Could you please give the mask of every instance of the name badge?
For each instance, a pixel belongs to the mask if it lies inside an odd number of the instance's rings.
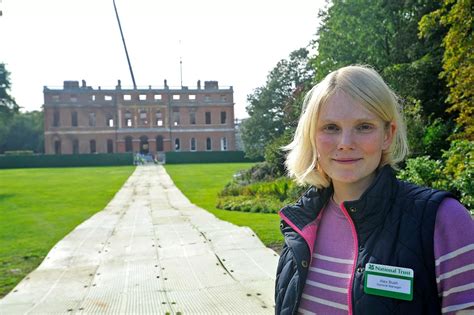
[[[411,301],[413,300],[413,287],[414,273],[412,269],[378,264],[367,263],[365,268],[364,283],[364,293],[375,295],[404,300]]]

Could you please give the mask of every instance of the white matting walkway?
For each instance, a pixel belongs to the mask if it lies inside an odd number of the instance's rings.
[[[105,209],[81,224],[54,247],[39,267],[25,278],[15,289],[0,301],[0,314],[239,314],[274,314],[273,302],[275,274],[278,257],[274,251],[265,247],[251,230],[219,220],[208,212],[190,203],[176,187],[162,166],[139,166]]]

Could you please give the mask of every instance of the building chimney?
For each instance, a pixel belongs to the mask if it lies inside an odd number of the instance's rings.
[[[201,89],[201,82],[199,79],[197,82],[197,88],[200,89]]]

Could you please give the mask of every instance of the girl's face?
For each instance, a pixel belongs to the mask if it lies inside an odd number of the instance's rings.
[[[391,123],[387,126],[383,120],[342,92],[337,92],[321,107],[317,123],[316,144],[319,155],[318,159],[320,167],[332,180],[335,189],[345,187],[360,190],[361,194],[372,182],[375,176],[375,172],[381,162],[382,152],[390,147],[395,129],[395,124]]]

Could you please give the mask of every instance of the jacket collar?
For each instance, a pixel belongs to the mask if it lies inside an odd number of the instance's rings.
[[[343,203],[344,208],[347,210],[355,225],[358,234],[364,234],[380,224],[381,224],[389,209],[393,201],[393,197],[397,186],[397,182],[392,167],[387,165],[380,169],[374,181],[367,189],[358,200]],[[296,204],[284,207],[279,213],[284,221],[302,231],[309,224],[314,222],[333,194],[333,189],[331,185],[329,188],[319,189],[312,187],[307,190],[303,196],[298,200]]]
[[[358,200],[344,202],[343,205],[354,222],[356,230],[359,235],[363,235],[370,231],[381,224],[385,218],[390,208],[394,201],[394,197],[397,189],[397,180],[391,167],[388,164],[380,169],[374,181],[367,189]]]

